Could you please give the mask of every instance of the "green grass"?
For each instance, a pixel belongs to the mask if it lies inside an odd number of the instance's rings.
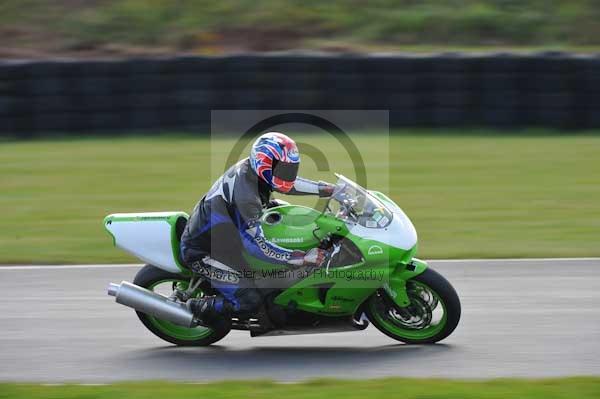
[[[505,379],[476,382],[427,379],[386,379],[357,381],[353,380],[317,380],[294,384],[283,384],[266,381],[220,382],[204,384],[186,384],[167,382],[128,383],[102,386],[61,385],[53,386],[18,384],[0,384],[0,398],[20,399],[81,398],[120,398],[125,397],[133,399],[152,398],[167,398],[171,399],[196,398],[232,399],[237,398],[281,398],[292,399],[299,398],[356,399],[371,398],[434,399],[438,398],[477,399],[575,399],[599,398],[600,394],[600,378],[575,378],[536,380],[521,380]]]
[[[411,217],[419,233],[420,256],[427,258],[600,256],[598,234],[600,227],[600,134],[559,134],[544,132],[525,132],[521,135],[484,131],[466,135],[450,131],[443,135],[425,131],[411,131],[393,136],[388,144],[384,135],[363,135],[353,138],[364,156],[369,172],[368,186],[390,194]],[[33,141],[0,143],[0,207],[3,211],[0,233],[0,263],[62,263],[131,262],[136,260],[114,248],[101,222],[105,215],[117,212],[172,210],[189,211],[211,185],[210,154],[221,166],[233,143],[232,139],[220,139],[211,147],[208,139],[185,136],[160,136],[148,138],[139,137]],[[327,154],[331,169],[353,177],[352,163],[341,147],[330,138],[296,135],[290,132],[300,142],[309,142]],[[331,172],[318,172],[313,162],[306,156],[300,174],[315,179],[333,180]],[[302,203],[311,203],[312,198],[303,198]]]
[[[66,0],[51,2],[40,0],[3,0],[0,4],[0,49],[7,53],[22,54],[47,54],[98,51],[110,54],[117,52],[185,52],[211,54],[245,50],[279,50],[300,48],[361,50],[373,46],[383,46],[402,51],[406,46],[513,47],[569,48],[573,46],[600,46],[600,4],[587,0],[545,0],[509,1],[501,0],[384,0],[349,3],[341,0],[320,1],[270,0],[173,1],[159,0],[108,0],[96,1]],[[330,44],[319,42],[326,39]]]

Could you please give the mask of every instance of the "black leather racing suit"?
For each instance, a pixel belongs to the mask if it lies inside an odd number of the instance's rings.
[[[260,179],[250,166],[247,158],[234,165],[221,176],[194,208],[181,239],[181,254],[184,262],[193,270],[209,278],[212,284],[233,306],[236,311],[247,312],[255,310],[261,304],[261,296],[251,280],[231,278],[231,271],[245,272],[250,270],[242,254],[243,250],[260,259],[273,263],[287,264],[292,256],[293,251],[281,247],[267,240],[263,233],[260,222],[260,217],[265,207],[270,203],[272,189],[269,184]],[[298,177],[289,195],[326,195],[323,189],[328,183],[316,182]],[[219,269],[226,273],[215,273],[215,269]]]

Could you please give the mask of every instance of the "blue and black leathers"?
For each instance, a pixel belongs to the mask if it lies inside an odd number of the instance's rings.
[[[244,250],[256,257],[271,263],[288,264],[295,255],[294,251],[279,246],[266,239],[261,228],[260,217],[264,209],[270,201],[272,189],[269,185],[257,176],[250,166],[248,159],[244,159],[233,166],[215,182],[209,191],[194,208],[181,239],[181,254],[184,261],[192,270],[210,280],[212,284],[222,295],[211,302],[212,310],[218,313],[228,310],[241,313],[253,311],[259,307],[262,299],[259,290],[254,286],[249,268],[242,254]],[[297,178],[293,189],[287,194],[296,195],[327,195],[323,187],[329,187],[326,183]]]

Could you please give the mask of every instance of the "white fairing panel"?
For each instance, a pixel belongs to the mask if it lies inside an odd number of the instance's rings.
[[[370,228],[364,227],[358,224],[346,224],[352,234],[368,239],[375,240],[387,245],[404,250],[410,250],[417,242],[417,233],[411,221],[403,211],[398,207],[389,207],[393,214],[393,218],[390,224],[384,228]]]
[[[145,262],[170,272],[176,273],[180,273],[180,270],[176,263],[173,252],[171,237],[171,231],[172,227],[167,220],[114,220],[105,226],[114,237],[116,246],[133,255]]]

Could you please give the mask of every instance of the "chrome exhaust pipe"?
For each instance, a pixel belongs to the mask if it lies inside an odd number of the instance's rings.
[[[110,283],[108,289],[108,295],[115,297],[117,303],[130,307],[138,311],[157,318],[168,321],[181,326],[190,328],[198,325],[193,315],[184,304],[170,300],[169,298],[123,280],[120,284]]]

